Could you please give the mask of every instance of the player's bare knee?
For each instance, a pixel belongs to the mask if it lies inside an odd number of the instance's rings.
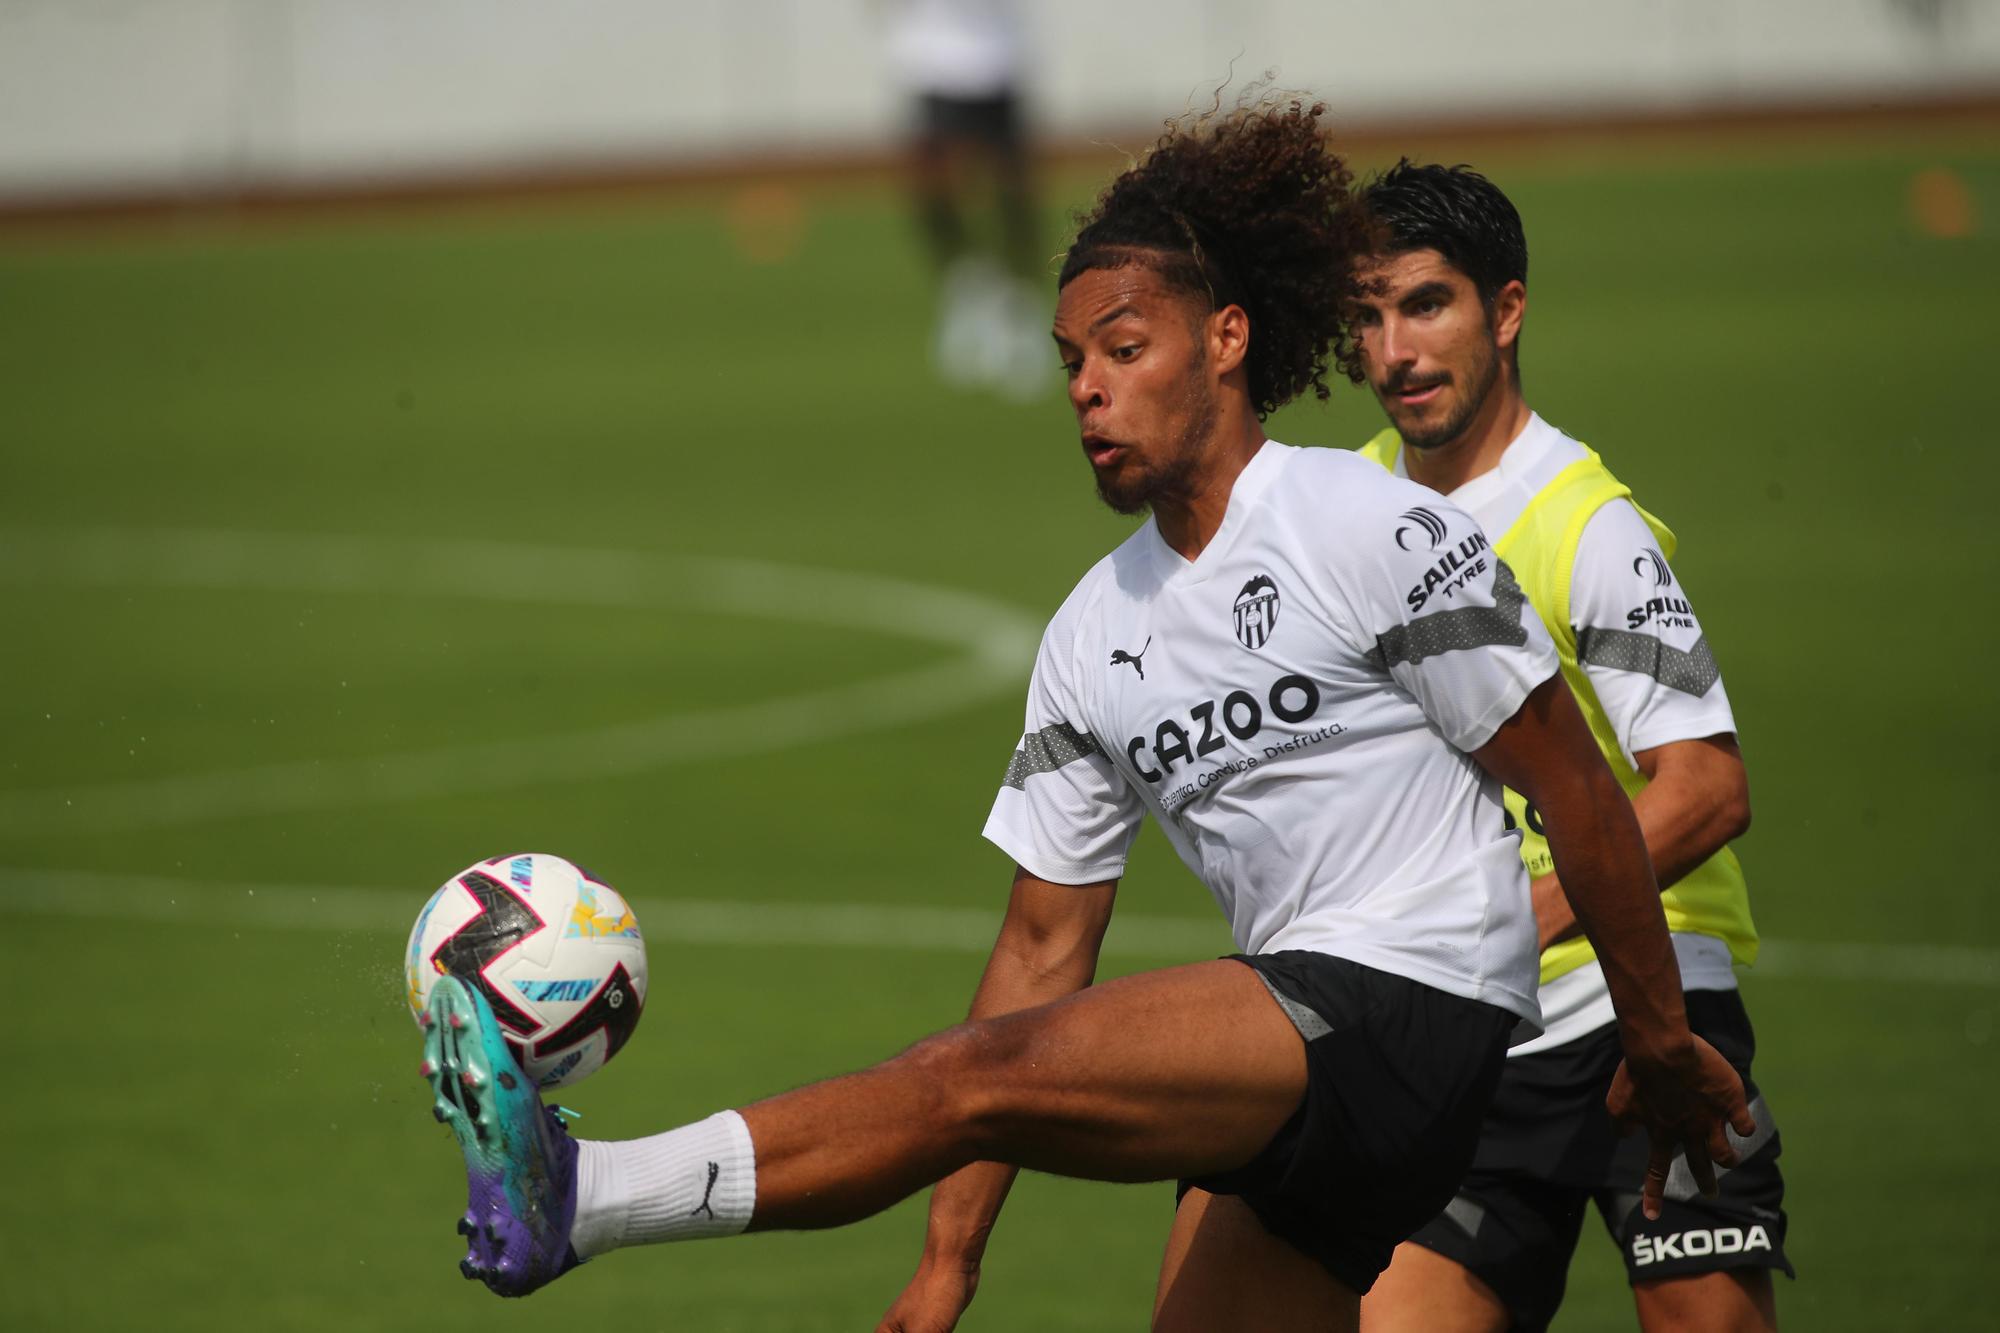
[[[897,1059],[908,1063],[921,1090],[921,1113],[941,1132],[955,1138],[977,1157],[1003,1151],[1010,1127],[1019,1124],[1031,1081],[1028,1075],[1037,1062],[1038,1026],[1015,1015],[998,1019],[967,1022],[925,1039]]]
[[[968,1151],[975,1152],[987,1146],[997,1102],[998,1071],[1005,1062],[1003,1041],[996,1039],[990,1022],[967,1022],[933,1035],[909,1048],[892,1062],[909,1073],[910,1098],[904,1112],[931,1127],[936,1134],[961,1142]]]

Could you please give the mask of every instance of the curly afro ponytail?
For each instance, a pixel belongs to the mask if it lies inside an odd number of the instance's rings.
[[[1059,289],[1087,270],[1145,265],[1213,310],[1236,304],[1248,315],[1252,339],[1246,363],[1250,400],[1260,419],[1311,387],[1320,399],[1328,398],[1326,375],[1357,256],[1365,250],[1364,232],[1346,204],[1351,172],[1330,146],[1319,122],[1326,108],[1293,98],[1271,98],[1220,113],[1174,122],[1144,159],[1115,179],[1084,218],[1059,274]]]

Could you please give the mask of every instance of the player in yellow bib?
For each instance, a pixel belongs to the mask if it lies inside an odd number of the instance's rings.
[[[1556,1312],[1586,1209],[1594,1204],[1623,1253],[1644,1329],[1754,1330],[1776,1327],[1771,1270],[1789,1272],[1775,1121],[1749,1075],[1755,1039],[1736,988],[1734,966],[1753,963],[1758,946],[1742,870],[1727,844],[1750,823],[1747,780],[1721,675],[1686,592],[1671,569],[1675,534],[1636,504],[1596,454],[1534,414],[1522,394],[1518,347],[1526,308],[1527,248],[1517,211],[1499,190],[1473,170],[1402,163],[1361,192],[1357,203],[1373,235],[1343,347],[1343,368],[1372,389],[1393,424],[1361,450],[1389,470],[1430,487],[1476,518],[1529,597],[1557,646],[1562,671],[1605,757],[1632,801],[1656,870],[1693,1027],[1738,1066],[1758,1125],[1714,1198],[1701,1197],[1676,1165],[1663,1215],[1648,1221],[1637,1205],[1647,1164],[1640,1144],[1619,1137],[1603,1102],[1619,1049],[1603,975],[1556,878],[1537,810],[1508,791],[1509,821],[1521,831],[1540,935],[1543,1036],[1511,1050],[1473,1165],[1450,1208],[1405,1243],[1362,1307],[1368,1332],[1544,1329]],[[1447,607],[1478,560],[1439,535],[1434,518],[1421,504],[1406,514],[1398,545],[1436,551],[1437,561],[1408,595],[1414,605]]]

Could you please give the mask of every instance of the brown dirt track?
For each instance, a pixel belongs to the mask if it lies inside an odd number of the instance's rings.
[[[199,221],[271,221],[333,213],[390,210],[739,188],[776,179],[795,186],[874,185],[901,172],[901,159],[893,149],[801,154],[777,150],[720,158],[593,159],[570,166],[548,165],[417,177],[183,192],[155,190],[0,199],[0,230],[62,231],[76,225]],[[1897,139],[1910,134],[2000,135],[2000,88],[1991,93],[1930,100],[1721,106],[1683,113],[1627,114],[1580,120],[1573,115],[1524,115],[1389,122],[1356,121],[1337,131],[1351,159],[1363,164],[1385,163],[1402,154],[1435,158],[1571,152],[1618,155],[1629,152],[1713,151],[1731,142],[1768,143],[1775,139]],[[1043,171],[1100,173],[1126,153],[1148,145],[1157,127],[1129,127],[1084,139],[1052,140],[1041,144],[1036,155]]]

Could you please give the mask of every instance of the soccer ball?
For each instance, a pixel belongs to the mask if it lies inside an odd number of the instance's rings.
[[[547,854],[523,854],[482,861],[455,875],[434,893],[417,917],[405,952],[407,996],[413,1016],[421,1020],[437,977],[450,973],[483,994],[530,1079],[542,1088],[572,1084],[604,1066],[629,1039],[639,1019],[648,982],[644,944],[631,909],[616,891],[564,859]]]

